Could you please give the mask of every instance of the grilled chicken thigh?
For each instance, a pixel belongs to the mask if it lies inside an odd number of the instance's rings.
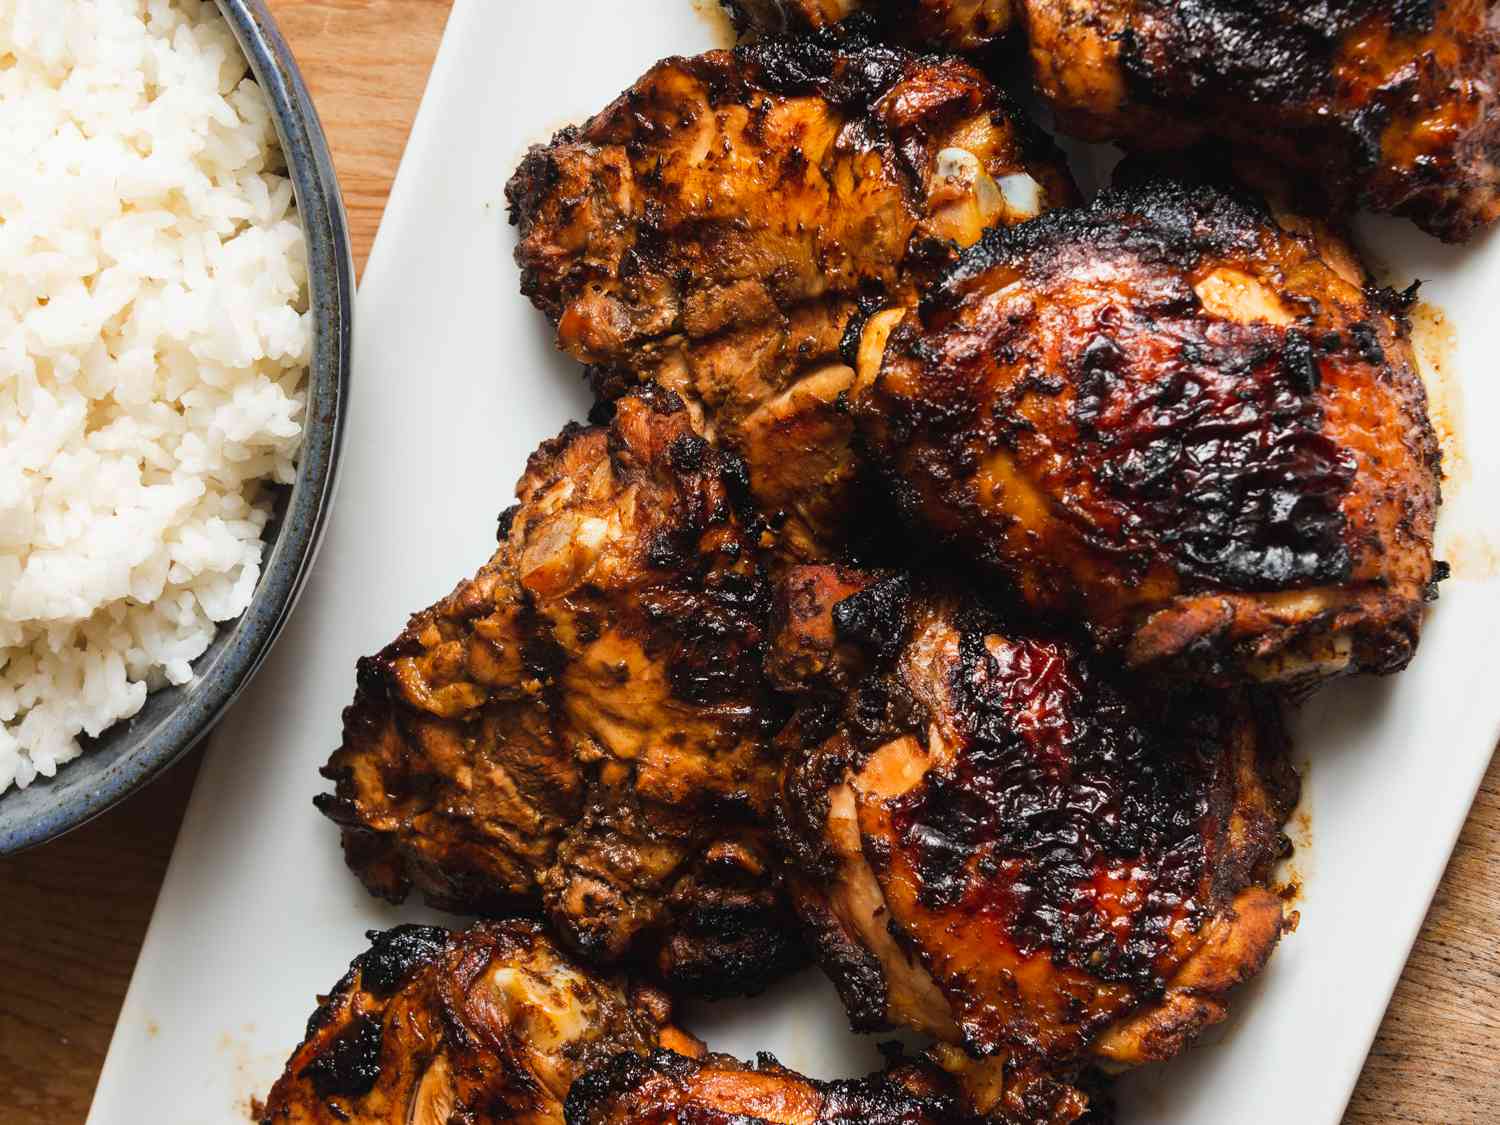
[[[783,834],[793,854],[793,893],[857,1029],[907,1027],[1001,1061],[1001,1093],[1019,1105],[1065,1095],[1068,1066],[1129,1066],[1171,1056],[1225,1013],[1228,992],[1261,969],[1284,931],[1283,904],[1265,880],[1286,845],[1280,830],[1297,792],[1274,714],[1266,703],[1238,694],[1156,697],[1123,688],[1066,643],[1014,635],[967,596],[900,575],[811,567],[794,572],[782,605],[776,646],[797,654],[776,666],[784,687],[802,685],[811,702],[781,737],[788,757]]]
[[[909,516],[1000,574],[1031,609],[1087,625],[1100,645],[1121,650],[1130,664],[1200,677],[1310,683],[1337,672],[1399,670],[1411,656],[1434,579],[1433,528],[1439,497],[1439,455],[1412,353],[1403,297],[1374,288],[1344,245],[1321,229],[1220,189],[1148,177],[1104,193],[1086,208],[1056,211],[1016,228],[992,230],[915,308],[881,311],[865,327],[851,400],[861,434]]]
[[[596,387],[607,397],[640,382],[655,381],[680,393],[707,435],[746,458],[756,499],[769,516],[785,521],[782,545],[793,554],[813,560],[845,544],[858,468],[849,448],[850,423],[839,404],[853,377],[840,345],[862,306],[915,301],[921,286],[989,225],[1023,220],[1072,197],[1072,185],[1051,147],[1025,128],[1004,96],[975,70],[956,60],[922,58],[833,33],[663,61],[599,115],[531,150],[507,187],[526,295],[556,324],[559,346],[592,368]]]
[[[1012,28],[1029,49],[1035,82],[1065,131],[1091,141],[1116,141],[1133,150],[1173,154],[1206,139],[1228,143],[1242,174],[1268,187],[1296,189],[1299,207],[1363,207],[1406,216],[1442,239],[1462,240],[1500,216],[1500,13],[1494,0],[1332,0],[1314,5],[1286,0],[725,0],[741,29],[772,30],[830,26],[859,11],[883,37],[970,52],[985,51]]]
[[[599,963],[648,956],[662,978],[710,994],[753,990],[797,958],[798,940],[783,901],[765,825],[777,790],[777,763],[767,745],[784,712],[763,681],[760,648],[769,599],[740,462],[703,442],[674,394],[652,387],[622,399],[608,427],[570,427],[532,456],[493,560],[441,602],[414,617],[396,642],[359,665],[357,696],[345,715],[344,741],[323,771],[337,785],[317,805],[343,828],[347,860],[371,891],[398,902],[414,887],[445,909],[489,913],[542,907],[569,945]]]
[[[904,1065],[863,1080],[820,1082],[792,1073],[765,1056],[755,1068],[719,1054],[693,1058],[661,1050],[649,1058],[624,1053],[576,1083],[567,1102],[568,1125],[862,1125],[952,1125],[979,1120],[970,1116],[938,1070],[920,1064]]]
[[[563,1104],[576,1078],[622,1054],[644,1056],[663,1047],[695,1054],[702,1047],[670,1023],[671,1001],[651,988],[591,973],[568,961],[533,922],[480,923],[460,933],[410,924],[372,935],[372,947],[358,958],[309,1020],[307,1034],[265,1102],[260,1125],[458,1125],[564,1125]]]
[[[1348,250],[1319,228],[1216,191],[1155,181],[1007,226],[1070,195],[1064,177],[1023,140],[996,93],[961,63],[925,60],[830,33],[661,64],[611,108],[530,154],[509,187],[526,293],[557,322],[561,346],[594,368],[602,393],[652,380],[679,390],[705,433],[746,456],[755,499],[782,529],[777,557],[814,562],[867,550],[860,533],[880,522],[880,493],[895,494],[915,522],[1002,575],[1033,610],[1080,621],[1137,667],[1175,665],[1200,677],[1314,682],[1338,671],[1399,669],[1410,656],[1432,578],[1431,535],[1438,494],[1436,449],[1399,299],[1373,289]],[[1004,201],[1019,182],[1042,186],[1019,211]],[[993,229],[954,266],[950,249]]]
[[[1014,23],[1015,0],[722,0],[738,31],[768,34],[804,31],[834,26],[859,11],[870,17],[883,34],[903,43],[969,53],[982,51],[995,45]]]
[[[819,1082],[797,1075],[764,1056],[754,1068],[722,1055],[706,1055],[702,1043],[673,1025],[669,997],[645,985],[590,971],[569,960],[532,921],[481,922],[460,933],[411,924],[377,934],[310,1018],[307,1032],[260,1111],[259,1125],[732,1125],[1064,1125],[1076,1116],[1008,1118],[992,1112],[988,1069],[970,1060],[893,1059],[886,1072],[856,1081]]]
[[[1362,206],[1406,216],[1443,239],[1461,240],[1500,215],[1500,116],[1496,103],[1500,74],[1500,11],[1493,0],[1150,0],[1018,0],[1040,91],[1052,104],[1064,130],[1091,140],[1114,140],[1145,151],[1176,152],[1206,136],[1230,142],[1243,171],[1279,182],[1287,180],[1341,206]]]

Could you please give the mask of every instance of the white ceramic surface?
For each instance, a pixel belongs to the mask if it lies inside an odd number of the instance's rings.
[[[370,928],[427,915],[421,908],[388,909],[371,900],[343,866],[335,829],[312,809],[318,768],[337,741],[357,657],[384,644],[412,611],[442,595],[490,554],[494,525],[529,450],[587,407],[577,370],[554,353],[545,321],[518,295],[501,187],[526,146],[600,107],[660,56],[719,46],[725,29],[687,0],[458,0],[358,299],[354,377],[341,495],[309,588],[273,657],[216,733],[193,798],[96,1095],[90,1125],[244,1122],[250,1095],[265,1092],[301,1032],[315,995],[338,978]],[[1269,1119],[1335,1125],[1500,730],[1500,696],[1489,660],[1500,632],[1496,539],[1486,530],[1500,499],[1500,442],[1468,442],[1443,517],[1444,550],[1456,564],[1411,670],[1389,681],[1340,683],[1318,695],[1297,717],[1298,757],[1306,763],[1311,842],[1297,862],[1306,883],[1300,928],[1241,1000],[1235,1017],[1194,1054],[1126,1082],[1124,1123],[1254,1125]],[[1437,396],[1443,416],[1479,435],[1482,420],[1500,417],[1500,386],[1489,359],[1499,352],[1500,239],[1465,250],[1442,247],[1398,222],[1365,224],[1365,242],[1394,279],[1429,278],[1424,294],[1447,311],[1461,341]],[[849,1036],[831,988],[811,971],[754,1003],[698,1007],[687,1019],[714,1047],[746,1056],[769,1048],[790,1065],[824,1077],[873,1067],[873,1046]]]

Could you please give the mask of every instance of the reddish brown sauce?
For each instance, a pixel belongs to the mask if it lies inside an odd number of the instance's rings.
[[[1074,358],[1078,389],[1074,412],[1088,457],[1096,459],[1101,507],[1110,512],[1125,550],[1166,552],[1181,574],[1237,589],[1268,589],[1346,579],[1350,564],[1340,504],[1354,472],[1353,458],[1323,432],[1323,413],[1316,397],[1324,349],[1299,332],[1267,324],[1235,324],[1190,318],[1159,320],[1137,310],[1106,306],[1111,315]]]
[[[1471,477],[1471,469],[1464,451],[1462,390],[1453,366],[1458,341],[1453,326],[1442,309],[1426,301],[1416,303],[1411,313],[1412,342],[1428,398],[1428,412],[1442,452],[1444,486],[1450,495]]]
[[[1214,773],[1209,745],[1190,732],[1174,741],[1148,735],[1131,717],[1125,702],[1064,645],[1031,641],[1005,643],[992,653],[981,631],[966,632],[953,685],[965,744],[948,766],[931,770],[922,784],[890,804],[898,841],[914,860],[924,906],[997,917],[1023,955],[1048,954],[1056,961],[1151,993],[1164,987],[1159,974],[1172,945],[1174,923],[1196,923],[1207,907],[1198,898],[1205,867],[1203,830]]]

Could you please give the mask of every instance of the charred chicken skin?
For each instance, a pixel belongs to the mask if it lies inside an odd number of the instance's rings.
[[[556,321],[562,347],[594,367],[603,393],[652,380],[679,390],[704,433],[745,456],[756,501],[782,529],[777,557],[814,562],[847,554],[879,506],[868,498],[892,491],[914,520],[1002,574],[1031,609],[1082,623],[1136,667],[1175,665],[1197,676],[1312,682],[1341,671],[1394,671],[1409,659],[1432,578],[1431,535],[1438,496],[1437,453],[1399,299],[1373,289],[1348,250],[1321,229],[1217,190],[1156,180],[1008,226],[1071,195],[1065,179],[1023,139],[991,88],[959,62],[927,60],[830,34],[664,63],[590,123],[532,151],[509,186],[525,292]],[[1043,188],[1015,211],[1000,186],[1020,179]],[[991,230],[954,265],[949,250]]]
[[[766,827],[779,780],[769,741],[784,712],[763,680],[761,650],[769,596],[740,462],[703,442],[674,394],[652,387],[622,399],[610,426],[568,429],[533,454],[492,560],[444,600],[414,617],[396,642],[359,664],[357,696],[345,714],[344,741],[323,771],[337,789],[318,798],[318,807],[343,828],[346,859],[372,892],[398,902],[414,887],[440,908],[481,913],[542,909],[571,947],[598,963],[647,956],[663,979],[709,994],[754,990],[798,958],[799,941],[782,897]]]
[[[1055,108],[1061,128],[1089,140],[1115,140],[1144,151],[1176,152],[1204,137],[1229,141],[1244,172],[1282,182],[1287,174],[1337,205],[1366,207],[1407,216],[1442,239],[1461,240],[1500,215],[1500,117],[1495,103],[1500,79],[1500,18],[1494,0],[1333,0],[1312,4],[1282,0],[1018,0],[1040,91]]]
[[[1500,216],[1500,18],[1494,0],[1335,0],[1314,4],[1272,0],[725,0],[742,31],[828,27],[858,12],[884,37],[969,52],[985,51],[1013,27],[1029,49],[1036,87],[1053,108],[1061,129],[1087,140],[1118,142],[1138,152],[1175,153],[1202,141],[1227,142],[1243,175],[1269,188],[1296,187],[1299,207],[1364,207],[1405,216],[1447,241],[1463,240]]]
[[[886,35],[901,43],[968,53],[983,52],[998,43],[1015,21],[1014,0],[722,0],[738,31],[765,34],[806,31],[831,27],[857,13],[863,13]]]
[[[753,1068],[726,1056],[706,1054],[702,1043],[673,1025],[671,1000],[650,986],[591,971],[570,960],[533,921],[481,922],[460,933],[411,924],[377,934],[310,1018],[306,1035],[260,1110],[259,1125],[793,1125],[1011,1125],[1011,1120],[985,1113],[988,1075],[967,1058],[942,1067],[931,1059],[894,1058],[885,1072],[858,1081],[817,1082],[781,1067],[766,1055]],[[1025,1118],[1025,1125],[1054,1119]]]
[[[859,465],[850,450],[851,423],[839,404],[853,379],[841,345],[863,306],[915,301],[922,286],[989,225],[1022,220],[1073,197],[1072,185],[1050,145],[1024,127],[1003,94],[966,63],[928,58],[830,33],[663,61],[600,114],[531,151],[507,186],[524,293],[555,323],[560,347],[592,368],[596,388],[607,398],[643,381],[668,386],[688,403],[706,436],[746,458],[757,504],[783,527],[782,542],[789,554],[815,560],[844,547]]]
[[[1025,1105],[1069,1104],[1068,1067],[1122,1067],[1171,1057],[1227,1012],[1227,993],[1261,969],[1284,931],[1283,903],[1266,878],[1286,847],[1281,828],[1297,793],[1274,713],[1266,702],[1237,694],[1161,698],[1125,691],[1069,644],[1012,635],[965,596],[901,576],[813,566],[795,572],[783,604],[777,646],[790,645],[799,655],[777,667],[788,689],[801,682],[811,702],[782,735],[788,757],[783,829],[794,858],[793,893],[857,1029],[907,1027],[1003,1063],[996,1098],[1025,1121]]]
[[[1415,366],[1402,296],[1374,288],[1342,243],[1307,221],[1275,216],[1255,201],[1219,188],[1127,175],[1127,185],[1106,192],[1085,208],[1054,212],[1019,227],[993,230],[929,293],[920,308],[879,312],[865,326],[852,402],[860,432],[907,514],[1002,576],[1031,610],[1085,625],[1101,646],[1122,651],[1128,664],[1205,678],[1249,678],[1305,685],[1345,671],[1390,672],[1406,665],[1418,639],[1424,604],[1441,572],[1431,553],[1439,490],[1439,453]]]
[[[862,1125],[955,1125],[973,1120],[940,1071],[924,1064],[908,1064],[863,1080],[819,1082],[789,1071],[764,1055],[755,1068],[718,1054],[695,1059],[665,1050],[648,1057],[623,1054],[575,1083],[567,1103],[567,1125]]]
[[[693,1053],[702,1047],[670,1023],[671,1001],[649,987],[592,973],[568,961],[534,922],[481,922],[460,934],[411,924],[371,935],[373,946],[358,958],[309,1020],[307,1032],[266,1101],[260,1125],[456,1125],[460,1122],[512,1125],[563,1125],[565,1099],[576,1078],[622,1054],[644,1056],[663,1047]]]

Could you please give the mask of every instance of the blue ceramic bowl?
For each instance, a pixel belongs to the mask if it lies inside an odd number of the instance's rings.
[[[279,499],[275,520],[268,529],[262,576],[251,605],[238,621],[224,623],[209,649],[194,663],[195,677],[189,684],[153,692],[137,715],[114,726],[86,747],[84,756],[60,768],[56,777],[0,795],[0,855],[45,842],[89,820],[157,776],[199,742],[253,676],[289,615],[309,569],[328,514],[342,432],[350,362],[353,268],[342,199],[322,128],[295,63],[262,0],[217,0],[271,105],[305,230],[314,329],[305,434],[296,481]]]

